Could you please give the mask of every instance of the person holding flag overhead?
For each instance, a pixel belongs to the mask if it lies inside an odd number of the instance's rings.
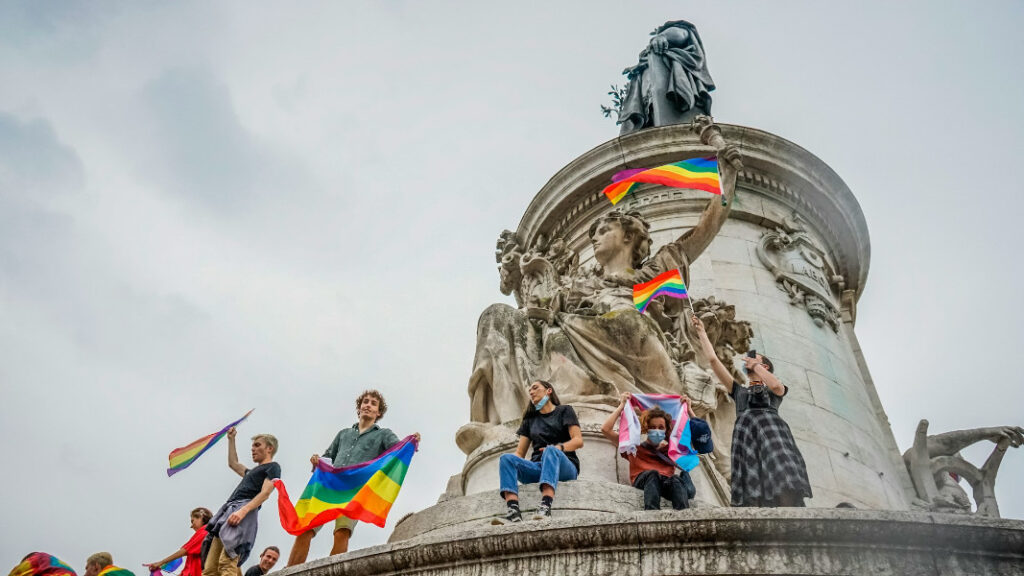
[[[635,454],[625,450],[621,455],[629,462],[629,474],[631,486],[643,491],[644,510],[660,510],[662,497],[669,498],[675,511],[689,508],[689,500],[695,496],[696,491],[687,471],[682,469],[679,475],[675,475],[676,465],[668,455],[670,440],[668,435],[673,429],[673,422],[671,416],[657,404],[640,413],[639,422],[641,427],[640,432],[646,434],[646,440],[635,447]],[[620,398],[620,404],[603,424],[601,431],[604,436],[617,445],[620,443],[620,432],[613,429],[625,409],[633,409],[630,405],[631,394],[623,393]],[[684,396],[681,401],[686,407],[690,417],[694,416],[687,400]]]
[[[207,535],[206,524],[213,518],[210,509],[199,507],[190,512],[190,525],[194,532],[190,539],[179,549],[170,555],[156,562],[144,564],[152,575],[161,571],[173,571],[173,563],[182,558],[186,558],[184,566],[179,576],[201,576],[203,567],[201,557],[201,546]]]
[[[399,439],[390,429],[379,426],[378,422],[386,413],[388,405],[381,393],[376,390],[366,390],[356,398],[355,404],[358,421],[351,426],[338,432],[322,458],[331,462],[330,468],[353,467],[358,464],[374,460],[400,443]],[[334,523],[334,541],[330,555],[341,554],[347,552],[350,538],[357,522],[345,514],[336,515]],[[287,566],[292,566],[306,562],[312,538],[318,533],[322,524],[297,534],[290,554]],[[310,459],[315,471],[322,466],[321,455],[313,454]],[[414,433],[411,437],[417,445],[420,438],[420,433]],[[383,527],[383,519],[379,524]]]
[[[732,452],[731,506],[788,507],[804,507],[804,498],[812,496],[805,462],[788,425],[778,414],[778,408],[788,390],[774,374],[773,364],[767,357],[752,350],[744,359],[750,386],[740,385],[717,356],[700,319],[693,314],[691,321],[705,356],[710,359],[712,371],[735,402],[737,417],[733,433]]]
[[[202,554],[205,560],[202,576],[238,576],[241,564],[247,559],[254,545],[258,528],[257,515],[261,505],[267,500],[274,489],[273,480],[281,478],[281,466],[272,460],[278,451],[278,440],[271,434],[259,434],[252,437],[251,456],[256,466],[250,470],[239,462],[235,442],[238,430],[233,427],[227,431],[228,445],[228,466],[242,478],[226,502],[217,512],[206,526],[208,533],[202,545]]]

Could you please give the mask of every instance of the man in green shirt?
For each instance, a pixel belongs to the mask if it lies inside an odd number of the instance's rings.
[[[387,411],[387,404],[380,392],[376,390],[366,390],[356,399],[358,422],[338,432],[328,449],[324,452],[323,457],[331,460],[333,466],[340,467],[361,463],[374,459],[398,442],[399,438],[389,429],[380,427],[377,423]],[[357,521],[340,515],[335,521],[334,532],[334,543],[330,555],[342,554],[348,550],[348,543]],[[317,527],[297,536],[289,557],[288,566],[300,564],[306,561],[312,539],[321,527]],[[321,456],[314,453],[310,459],[312,466],[316,466]],[[420,435],[415,432],[414,437],[419,441]]]

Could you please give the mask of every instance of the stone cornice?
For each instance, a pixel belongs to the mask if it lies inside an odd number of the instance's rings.
[[[785,139],[754,128],[720,124],[725,139],[739,147],[745,167],[738,177],[737,185],[743,192],[760,194],[799,213],[822,239],[847,285],[858,297],[863,289],[870,263],[870,241],[864,216],[853,193],[830,167],[808,151]],[[533,199],[520,222],[518,233],[528,243],[541,233],[553,236],[568,235],[583,229],[597,215],[612,210],[601,192],[610,180],[611,175],[623,169],[654,166],[688,157],[711,154],[713,150],[703,145],[686,124],[645,130],[610,140],[583,154],[555,174]],[[789,214],[776,214],[766,210],[740,208],[741,201],[734,209],[733,217],[771,226]],[[707,201],[693,198],[686,191],[666,191],[665,199],[679,199],[686,203],[694,202],[695,216]]]
[[[796,574],[874,573],[932,575],[956,573],[989,574],[1015,574],[1024,560],[1024,522],[959,515],[850,510],[779,508],[728,508],[622,514],[590,519],[566,518],[435,534],[333,556],[282,570],[280,576],[376,576],[404,574],[443,575],[559,574],[654,573],[716,574],[721,573]]]

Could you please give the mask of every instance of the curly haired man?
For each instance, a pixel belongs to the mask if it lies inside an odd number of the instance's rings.
[[[331,460],[333,466],[338,467],[347,466],[372,460],[400,441],[391,429],[381,427],[377,423],[386,413],[388,406],[382,394],[376,390],[367,390],[358,396],[355,403],[358,420],[355,424],[339,431],[330,445],[322,456]],[[357,521],[339,515],[334,524],[334,540],[331,555],[347,552],[349,541]],[[319,530],[318,526],[297,536],[289,557],[288,566],[300,564],[306,561],[312,539]],[[321,456],[314,453],[309,460],[315,468]],[[419,440],[419,433],[413,435]]]

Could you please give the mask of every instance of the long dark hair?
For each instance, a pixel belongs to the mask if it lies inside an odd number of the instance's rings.
[[[560,401],[553,387],[549,382],[542,380],[536,380],[535,383],[539,383],[551,392],[550,395],[549,402],[555,406],[560,406]],[[523,415],[522,419],[524,420],[535,417],[538,413],[537,409],[534,407],[533,403],[528,400],[528,405]]]

